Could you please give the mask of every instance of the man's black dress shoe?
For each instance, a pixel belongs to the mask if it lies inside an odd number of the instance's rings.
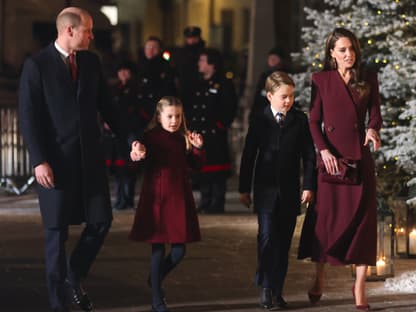
[[[72,302],[78,306],[82,311],[93,311],[93,306],[86,292],[84,291],[79,283],[74,286],[75,285],[71,284],[68,280],[66,282],[70,290],[70,294]]]
[[[284,300],[282,296],[276,296],[275,306],[280,308],[283,309],[289,308],[288,307],[288,303]]]
[[[262,288],[260,294],[260,308],[265,309],[269,309],[273,307],[272,297],[272,293],[270,288]]]

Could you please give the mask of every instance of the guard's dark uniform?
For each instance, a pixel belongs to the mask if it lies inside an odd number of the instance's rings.
[[[191,131],[195,131],[203,135],[204,139],[204,145],[206,152],[206,161],[196,179],[201,191],[201,198],[199,206],[199,211],[209,213],[224,212],[224,208],[226,187],[226,179],[229,175],[231,170],[231,164],[228,146],[228,139],[227,130],[235,117],[237,106],[237,98],[232,81],[216,74],[208,80],[198,79],[189,101],[184,102],[185,108],[185,115],[187,119],[188,126]]]
[[[176,73],[178,79],[179,89],[179,95],[184,103],[186,102],[191,95],[191,91],[195,89],[195,85],[199,78],[198,63],[199,57],[201,52],[205,47],[205,42],[202,40],[196,44],[192,45],[185,45],[181,47],[174,53],[173,57],[173,61]]]
[[[143,123],[147,125],[154,113],[157,102],[164,96],[175,96],[176,94],[173,71],[168,61],[167,61],[160,56],[150,59],[143,59],[138,65],[138,70],[137,99],[140,104],[139,116]]]
[[[114,207],[116,209],[123,209],[129,206],[133,208],[134,193],[137,176],[137,164],[131,161],[130,156],[130,148],[126,142],[114,137],[112,139],[112,152],[107,159],[107,163],[114,171],[117,181],[117,198]],[[112,88],[113,100],[119,112],[122,127],[129,133],[135,133],[139,136],[143,132],[144,124],[140,121],[139,114],[140,107],[137,98],[137,81],[132,79],[124,85],[121,83]],[[105,132],[109,135],[108,131]]]

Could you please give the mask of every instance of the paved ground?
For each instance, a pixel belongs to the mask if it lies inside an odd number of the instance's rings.
[[[189,245],[187,256],[183,262],[167,279],[165,285],[168,303],[173,312],[188,312],[257,311],[257,289],[253,283],[253,273],[255,269],[256,231],[256,220],[254,215],[238,204],[236,192],[227,193],[227,213],[223,215],[201,215],[200,220],[203,242]],[[36,197],[32,191],[19,197],[0,193],[0,312],[29,311],[48,311],[48,307],[44,277],[42,231],[37,205]],[[128,241],[127,237],[132,221],[134,210],[115,212],[115,219],[110,233],[85,286],[88,290],[98,312],[140,312],[149,311],[150,292],[145,282],[148,274],[150,249],[148,245]],[[352,280],[350,267],[330,267],[328,271],[328,282],[322,302],[316,306],[309,306],[306,294],[314,266],[309,262],[295,259],[302,217],[300,215],[291,253],[291,259],[284,296],[291,306],[291,311],[355,311],[351,294]],[[395,294],[384,289],[383,282],[370,282],[369,287],[369,300],[374,311],[416,311],[416,294]],[[394,262],[396,274],[409,270],[416,270],[416,260],[398,259]],[[72,247],[81,227],[72,227],[68,248]]]

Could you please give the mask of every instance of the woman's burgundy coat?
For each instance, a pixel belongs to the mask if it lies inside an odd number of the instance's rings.
[[[369,93],[362,95],[346,85],[337,70],[316,73],[312,75],[312,99],[310,115],[310,128],[313,139],[318,151],[328,149],[337,157],[360,160],[362,182],[358,185],[342,185],[323,182],[318,173],[318,188],[315,208],[316,218],[314,233],[309,239],[302,238],[300,249],[304,248],[303,243],[311,244],[311,259],[318,262],[328,262],[334,264],[362,264],[375,265],[377,246],[377,227],[375,165],[368,146],[364,146],[366,128],[371,128],[377,131],[381,128],[382,122],[380,111],[380,101],[377,76],[373,73],[367,73],[365,79],[370,87]]]
[[[143,143],[146,147],[146,158],[144,180],[132,230],[129,237],[131,240],[144,241],[151,243],[186,243],[200,240],[200,232],[190,180],[190,168],[199,168],[202,164],[204,157],[204,151],[194,148],[187,154],[184,136],[178,132],[172,133],[157,127],[144,134]]]

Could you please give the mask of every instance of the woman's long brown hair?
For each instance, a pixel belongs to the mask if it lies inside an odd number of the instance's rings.
[[[355,62],[353,66],[350,71],[351,77],[348,83],[348,85],[355,89],[362,95],[366,94],[369,90],[369,86],[364,79],[362,64],[361,50],[359,42],[356,36],[350,31],[344,28],[335,28],[329,35],[326,40],[325,51],[324,70],[333,70],[337,69],[337,65],[335,60],[331,57],[331,52],[334,48],[337,41],[341,38],[347,38],[350,40],[355,53]]]

